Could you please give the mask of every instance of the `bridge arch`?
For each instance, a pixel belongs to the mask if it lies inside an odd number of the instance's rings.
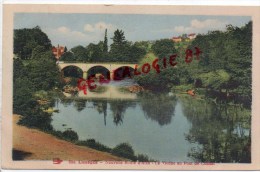
[[[115,70],[114,68],[112,78],[114,80],[121,80],[125,78],[132,78],[134,75],[134,68],[130,66],[126,65],[122,65],[124,66],[117,67]]]
[[[92,67],[96,67],[99,66],[103,68],[108,70],[110,73],[110,79],[113,79],[114,72],[115,70],[119,70],[119,68],[128,67],[130,69],[130,73],[136,65],[137,64],[123,63],[112,63],[114,62],[108,63],[101,62],[99,63],[68,63],[61,61],[58,64],[60,71],[61,71],[65,68],[69,66],[75,66],[79,68],[83,71],[83,78],[86,79],[87,79],[87,73]],[[109,76],[108,75],[108,74],[104,76]],[[105,77],[107,78],[109,77]]]
[[[60,69],[62,73],[63,77],[69,77],[82,78],[83,76],[84,71],[81,69],[83,68],[81,68],[76,65],[69,65],[67,66],[66,66]]]
[[[89,68],[86,72],[87,72],[87,77],[91,76],[95,76],[95,78],[97,74],[102,74],[106,79],[110,79],[110,73],[111,71],[106,67],[102,65],[95,65],[97,66],[93,66]]]

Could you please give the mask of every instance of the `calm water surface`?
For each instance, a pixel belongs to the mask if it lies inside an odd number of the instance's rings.
[[[194,150],[196,147],[194,158],[203,147],[203,137],[209,138],[207,133],[213,132],[219,135],[233,135],[240,138],[245,137],[250,134],[244,126],[239,128],[236,121],[232,124],[225,120],[223,116],[220,118],[213,116],[211,112],[216,107],[202,101],[196,100],[192,97],[188,97],[184,99],[177,98],[173,95],[163,94],[141,94],[137,95],[133,93],[122,92],[117,87],[122,85],[117,82],[113,82],[108,85],[106,90],[102,93],[88,93],[87,95],[80,93],[78,98],[58,99],[55,106],[59,111],[59,113],[54,113],[52,124],[54,129],[64,131],[67,129],[71,129],[77,132],[80,140],[93,139],[103,144],[112,148],[121,143],[126,142],[132,146],[136,154],[145,154],[156,160],[162,161],[183,162],[192,162],[195,160],[188,155],[194,155]],[[130,81],[121,82],[124,86],[134,84]],[[100,94],[98,99],[93,99],[96,94]],[[220,144],[226,140],[219,140]],[[224,111],[220,110],[222,116]],[[243,130],[242,136],[241,129]]]

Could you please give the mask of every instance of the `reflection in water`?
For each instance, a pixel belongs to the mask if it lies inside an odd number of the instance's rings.
[[[131,107],[135,107],[135,102],[130,102],[119,100],[113,100],[115,101],[110,101],[110,108],[112,112],[113,117],[113,121],[116,125],[124,123],[123,122],[124,114],[127,108]]]
[[[140,94],[138,98],[140,99],[140,103],[143,111],[144,111],[146,117],[147,117],[158,122],[160,126],[164,125],[172,123],[171,122],[172,117],[174,114],[174,112],[176,104],[176,99],[175,97],[171,97],[164,94],[158,94],[160,93],[154,94],[148,92],[146,93]]]
[[[93,105],[100,115],[101,114],[103,113],[104,117],[104,125],[106,125],[107,108],[107,103],[108,105],[107,100],[92,100]]]
[[[87,101],[83,99],[75,99],[74,102],[73,106],[74,104],[74,106],[77,110],[79,112],[85,109],[86,105],[86,103]]]
[[[164,94],[156,94],[145,92],[138,95],[131,93],[132,98],[129,98],[130,93],[126,93],[126,96],[122,96],[117,86],[113,86],[112,91],[120,96],[120,98],[98,97],[94,99],[90,97],[80,97],[60,98],[59,113],[54,113],[52,125],[57,130],[65,130],[63,124],[77,132],[81,140],[94,139],[110,147],[114,147],[120,143],[127,142],[133,146],[134,150],[138,153],[146,154],[151,158],[162,161],[182,162],[184,161],[189,162],[193,161],[206,162],[251,162],[251,152],[250,111],[242,108],[236,105],[232,105],[225,103],[220,104],[213,101],[200,99],[193,97],[178,96],[178,98]],[[103,92],[99,94],[107,94],[107,92]]]
[[[216,104],[213,102],[210,103],[209,101],[185,98],[182,99],[184,114],[187,118],[192,123],[192,127],[186,137],[190,142],[194,142],[198,143],[203,146],[194,148],[189,152],[189,156],[193,157],[195,160],[203,162],[251,162],[250,158],[251,151],[250,147],[251,143],[250,138],[251,137],[250,130],[250,123],[251,119],[249,110],[242,109],[236,105],[220,104]]]

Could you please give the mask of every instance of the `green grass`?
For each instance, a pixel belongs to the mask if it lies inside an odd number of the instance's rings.
[[[90,89],[89,91],[91,92],[102,93],[106,91],[107,91],[107,87],[105,86],[98,86],[94,89]]]

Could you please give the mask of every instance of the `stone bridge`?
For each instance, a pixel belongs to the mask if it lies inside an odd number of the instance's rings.
[[[102,67],[107,69],[110,73],[110,78],[113,78],[114,72],[116,70],[122,67],[127,67],[132,68],[134,69],[136,64],[124,63],[69,63],[59,62],[58,64],[60,71],[61,71],[67,67],[72,66],[74,66],[80,68],[83,72],[83,78],[85,79],[87,78],[87,74],[90,69],[94,67]]]

